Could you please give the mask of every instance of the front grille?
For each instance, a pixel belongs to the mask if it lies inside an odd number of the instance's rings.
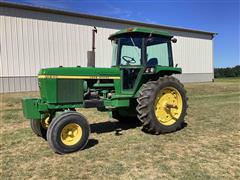
[[[83,102],[83,80],[79,80],[63,79],[58,79],[57,82],[57,99],[58,103],[78,103]]]

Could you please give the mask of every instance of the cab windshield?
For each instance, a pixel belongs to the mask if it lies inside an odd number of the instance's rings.
[[[113,66],[119,65],[122,66],[137,66],[146,64],[148,66],[154,66],[158,65],[163,66],[172,66],[172,54],[171,43],[170,39],[162,37],[152,37],[148,38],[136,37],[122,37],[112,41],[113,47]]]

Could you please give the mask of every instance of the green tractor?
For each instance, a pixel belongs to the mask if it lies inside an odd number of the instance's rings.
[[[182,84],[176,78],[170,75],[179,74],[183,71],[173,64],[172,48],[171,43],[175,43],[176,39],[166,32],[156,30],[141,28],[128,28],[117,32],[109,37],[112,42],[113,47],[112,68],[94,68],[95,57],[94,46],[96,28],[93,32],[93,46],[92,51],[88,51],[88,64],[92,67],[62,67],[41,69],[38,75],[38,79],[41,98],[25,98],[22,100],[24,116],[30,120],[31,127],[34,133],[41,137],[46,138],[51,148],[57,153],[63,154],[77,151],[83,149],[87,143],[90,132],[90,127],[86,118],[81,114],[76,111],[76,108],[96,108],[100,111],[108,111],[111,117],[120,121],[125,120],[131,121],[131,119],[138,118],[142,124],[144,131],[153,134],[157,134],[173,132],[182,128],[184,124],[184,117],[186,116],[187,104],[186,92]]]

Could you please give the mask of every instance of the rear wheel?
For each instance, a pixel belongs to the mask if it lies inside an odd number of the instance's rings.
[[[59,116],[53,119],[47,131],[47,139],[50,146],[53,150],[55,152],[61,154],[69,153],[77,151],[83,149],[87,143],[90,132],[90,127],[85,117],[79,113],[75,112],[64,112]]]
[[[171,76],[164,76],[166,77],[161,77],[156,81],[150,81],[144,85],[137,100],[138,102],[137,111],[139,120],[143,122],[143,129],[148,132],[156,134],[172,132],[182,128],[184,122],[184,118],[186,114],[187,107],[187,103],[186,92],[182,84],[175,78]]]

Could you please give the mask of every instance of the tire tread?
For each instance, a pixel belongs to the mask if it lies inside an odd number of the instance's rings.
[[[187,108],[187,102],[186,91],[184,88],[183,84],[177,79],[172,76],[163,76],[165,77],[161,77],[156,81],[149,81],[145,84],[144,84],[142,89],[139,94],[141,95],[137,98],[138,105],[136,108],[138,114],[137,116],[139,119],[143,124],[143,130],[150,133],[156,134],[173,132],[178,130],[182,128],[184,122],[184,118],[187,114],[186,110]],[[151,97],[152,97],[154,93],[156,93],[158,86],[160,86],[169,83],[167,82],[171,82],[171,84],[175,84],[181,90],[183,94],[182,98],[186,105],[186,107],[183,107],[182,115],[180,117],[181,123],[176,123],[170,128],[159,125],[160,123],[155,120],[156,119],[152,112],[153,104],[152,100],[151,102]]]

